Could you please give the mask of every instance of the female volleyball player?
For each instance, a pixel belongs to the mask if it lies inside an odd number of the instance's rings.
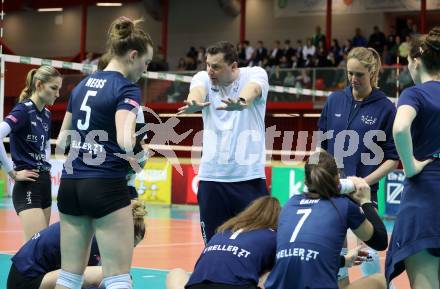
[[[52,105],[59,96],[62,80],[60,73],[54,68],[50,66],[42,66],[37,69],[33,69],[28,72],[26,80],[26,85],[19,97],[19,102],[0,124],[0,140],[10,134],[10,149],[12,161],[7,157],[4,145],[0,141],[0,161],[11,178],[15,180],[12,196],[14,207],[23,225],[25,240],[29,240],[33,235],[48,226],[51,213],[51,185],[50,170],[51,166],[48,161],[51,153],[50,146],[51,114],[45,105]]]
[[[140,99],[140,88],[133,83],[138,81],[152,59],[153,47],[151,39],[140,27],[140,22],[122,16],[113,22],[109,31],[108,40],[111,59],[103,71],[98,71],[88,76],[76,86],[69,101],[68,108],[61,130],[59,143],[63,148],[66,133],[70,130],[70,150],[63,172],[58,197],[58,207],[60,212],[61,228],[62,268],[59,274],[56,288],[80,288],[83,281],[83,274],[93,234],[95,235],[100,247],[105,287],[109,289],[120,288],[131,288],[131,279],[128,273],[130,268],[133,250],[133,229],[130,208],[130,200],[127,190],[126,176],[128,168],[127,155],[132,155],[135,141],[135,121]]]
[[[397,113],[393,128],[394,137],[406,177],[399,212],[394,226],[386,261],[386,275],[388,282],[406,269],[412,288],[434,289],[439,288],[440,246],[440,212],[438,206],[440,202],[440,159],[440,136],[439,132],[440,124],[440,29],[438,25],[430,31],[428,35],[416,38],[410,43],[410,53],[408,57],[408,68],[416,85],[404,90],[399,99]]]
[[[311,156],[305,167],[305,183],[310,191],[302,195],[295,195],[286,203],[281,212],[278,227],[276,260],[275,265],[265,284],[266,289],[338,288],[337,274],[340,266],[340,253],[348,228],[352,229],[355,234],[369,246],[377,250],[385,250],[387,246],[387,235],[385,227],[378,215],[371,201],[369,186],[361,178],[350,178],[356,183],[356,192],[351,195],[352,199],[339,195],[339,172],[334,158],[326,152],[322,151]]]
[[[190,279],[185,271],[181,269],[175,269],[170,272],[167,278],[167,289],[200,288],[247,288],[254,289],[258,285],[263,289],[263,284],[268,272],[272,268],[275,257],[275,231],[280,207],[278,201],[271,197],[262,197],[257,200],[242,213],[228,221],[220,227],[217,233],[205,248],[197,263],[193,274]],[[361,264],[365,259],[366,253],[358,248],[349,251],[345,257],[340,256],[340,266],[350,267]],[[347,287],[352,289],[357,288],[385,288],[385,280],[383,276],[372,276],[354,282],[362,287]],[[242,254],[254,257],[239,259]],[[382,287],[368,287],[379,284]]]
[[[9,274],[7,284],[7,289],[53,289],[58,276],[61,263],[60,232],[60,223],[57,222],[33,236],[32,239],[25,243],[17,253],[11,259],[12,263]],[[88,266],[85,271],[83,287],[95,286],[98,287],[102,280],[102,269],[100,265],[100,254],[95,237],[92,242],[88,262]],[[132,200],[132,211],[134,227],[134,242],[135,246],[142,241],[145,235],[145,227],[144,218],[146,211],[143,203],[138,200]]]
[[[136,118],[136,132],[141,131],[143,132],[136,135],[136,142],[134,150],[135,155],[141,151],[145,153],[144,159],[146,159],[148,150],[144,140],[147,138],[146,131],[144,133],[145,120],[143,110],[139,107]],[[128,191],[130,199],[138,198],[138,193],[135,186],[136,173],[134,169],[129,169],[127,176],[126,175],[127,181]],[[111,59],[111,54],[107,52],[100,57],[97,65],[97,69],[101,71],[106,68]],[[145,160],[141,160],[138,164],[142,169],[145,164]]]
[[[392,125],[396,111],[395,106],[377,86],[378,78],[381,66],[380,55],[372,48],[357,47],[352,49],[348,54],[347,73],[349,84],[344,90],[335,92],[330,95],[319,120],[318,125],[320,131],[332,133],[322,143],[322,147],[335,157],[339,168],[341,168],[346,176],[353,176],[362,177],[371,187],[372,202],[377,203],[378,181],[398,166],[398,157],[392,135]],[[372,261],[364,263],[361,267],[364,276],[380,272],[379,254],[373,250],[368,251],[373,258]],[[340,279],[344,282],[348,281],[348,272],[345,268],[340,271]],[[350,138],[347,142],[348,135]]]
[[[225,288],[250,289],[256,289],[260,276],[272,269],[274,261],[276,244],[276,230],[280,208],[278,200],[272,197],[267,196],[256,199],[242,212],[227,221],[217,229],[217,233],[210,239],[195,266],[194,271],[188,281],[188,276],[182,269],[176,269],[171,271],[167,279],[167,289],[178,289],[187,288],[196,289]]]

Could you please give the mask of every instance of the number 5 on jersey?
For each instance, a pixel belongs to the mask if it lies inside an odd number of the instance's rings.
[[[97,92],[98,91],[88,90],[85,96],[81,105],[80,110],[85,112],[86,114],[86,116],[84,122],[80,119],[77,122],[77,126],[79,130],[87,130],[89,127],[90,118],[91,114],[91,107],[87,105],[87,103],[89,96],[96,96]]]
[[[297,224],[293,232],[291,237],[290,242],[294,242],[295,241],[300,230],[304,223],[311,213],[312,211],[312,209],[308,208],[310,209],[300,209],[297,211],[297,215],[300,214],[302,214],[303,215]]]

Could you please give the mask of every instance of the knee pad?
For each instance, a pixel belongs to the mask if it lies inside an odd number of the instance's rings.
[[[56,283],[62,286],[72,289],[81,289],[83,281],[83,275],[80,275],[68,272],[61,269]]]
[[[132,289],[132,282],[131,278],[129,274],[123,274],[121,275],[117,275],[104,278],[103,283],[104,281],[105,287],[107,289]]]
[[[337,277],[338,277],[338,281],[343,279],[348,278],[348,269],[347,267],[343,267],[339,269]],[[348,248],[342,248],[340,255],[343,256],[347,255],[348,251]]]
[[[367,251],[369,255],[372,258],[368,258],[365,262],[361,264],[361,267],[362,275],[366,277],[381,272],[380,259],[378,252],[370,248]]]

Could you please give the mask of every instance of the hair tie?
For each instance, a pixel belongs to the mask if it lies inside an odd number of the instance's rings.
[[[132,22],[132,19],[128,18],[130,17],[124,16],[120,16],[119,19],[121,20],[125,20],[131,22]]]

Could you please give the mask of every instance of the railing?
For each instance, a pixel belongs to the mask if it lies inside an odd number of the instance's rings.
[[[312,102],[317,108],[324,103],[329,93],[333,91],[343,89],[347,84],[347,78],[345,69],[339,68],[305,68],[303,69],[273,69],[268,71],[269,84],[271,85],[268,97],[269,102],[275,103],[286,102],[292,103],[307,102]],[[177,71],[179,72],[149,73],[139,81],[143,97],[142,104],[146,105],[154,103],[180,103],[188,97],[190,77],[197,71]],[[397,77],[397,68],[387,67],[382,69],[379,78],[379,86],[385,93],[388,97],[395,98],[402,89],[414,84],[406,67],[399,69],[399,77]],[[61,92],[61,98],[56,102],[62,106],[68,99],[72,89],[84,76],[84,74],[65,74],[63,77],[63,86]],[[17,94],[14,94],[14,101]],[[10,105],[7,101],[5,105]]]
[[[320,91],[329,92],[342,89],[347,85],[346,69],[342,68],[312,68],[290,69],[280,69],[276,68],[268,70],[268,75],[270,86],[282,86],[285,90],[278,91],[270,90],[268,98],[270,102],[293,102],[310,101],[317,103],[325,101],[326,96],[317,96],[313,91]],[[172,81],[164,79],[152,79],[148,78],[147,82],[142,82],[147,96],[146,103],[162,102],[171,103],[181,102],[186,99],[189,89],[189,83],[181,81]],[[413,85],[411,77],[406,67],[400,67],[398,72],[396,67],[383,67],[379,76],[379,88],[389,97],[394,98],[405,88]],[[172,74],[183,76],[189,76],[194,75],[196,71],[177,71],[165,73]],[[290,88],[296,88],[295,93],[285,92]]]

